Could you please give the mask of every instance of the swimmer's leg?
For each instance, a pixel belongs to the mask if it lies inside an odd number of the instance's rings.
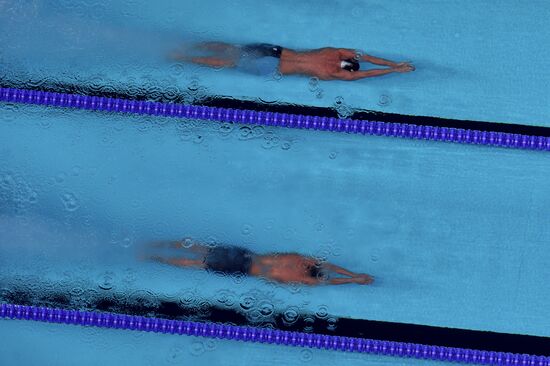
[[[203,50],[206,50],[216,52],[221,52],[223,53],[235,50],[238,48],[234,45],[222,42],[217,42],[214,41],[210,42],[202,42],[195,45],[195,48]]]
[[[155,241],[151,243],[150,244],[151,247],[160,248],[182,248],[182,243],[179,241]]]
[[[202,43],[194,44],[190,47],[183,47],[179,50],[173,52],[168,56],[171,60],[196,63],[213,67],[234,67],[241,54],[241,47],[221,42],[204,42]],[[203,51],[207,51],[205,56]]]
[[[201,259],[176,258],[166,258],[158,256],[150,256],[149,259],[158,262],[175,266],[182,267],[188,267],[199,268],[204,269],[205,267],[204,261]]]
[[[205,65],[213,67],[233,67],[236,65],[234,60],[215,57],[193,57],[188,60],[194,63],[199,64]]]

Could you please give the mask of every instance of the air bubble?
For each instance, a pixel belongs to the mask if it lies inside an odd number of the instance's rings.
[[[239,129],[239,139],[243,140],[247,140],[248,139],[253,138],[253,129],[248,126],[241,126]]]
[[[210,236],[208,237],[207,237],[204,243],[204,245],[210,248],[214,248],[218,246],[218,241],[214,236]]]
[[[177,87],[173,86],[168,86],[164,91],[164,97],[169,101],[176,101],[179,96],[181,93],[181,92]]]
[[[120,246],[124,248],[128,248],[132,246],[133,242],[134,241],[130,238],[128,237],[124,237],[119,243]]]
[[[189,237],[186,237],[182,239],[180,243],[182,247],[187,249],[191,248],[194,244],[194,243],[193,239]]]
[[[193,142],[197,144],[201,144],[204,140],[204,137],[202,135],[198,134],[193,138]]]
[[[284,141],[281,145],[281,149],[284,150],[289,150],[291,146],[291,142],[289,141]]]
[[[278,146],[280,138],[272,132],[267,132],[264,137],[264,141],[262,145],[262,147],[266,149],[270,149],[274,147]]]
[[[309,328],[312,330],[315,322],[315,317],[314,319],[313,315],[307,315],[303,318],[304,324],[305,322],[305,327],[306,329]]]
[[[331,152],[329,155],[329,159],[333,160],[336,159],[337,155],[338,155],[337,152]]]
[[[239,272],[231,274],[231,277],[234,283],[238,285],[239,284],[241,284],[244,280],[245,276],[241,273]]]
[[[263,103],[270,104],[277,104],[279,102],[278,99],[274,99],[272,100],[260,97],[258,97],[258,100]]]
[[[203,354],[205,350],[204,345],[201,341],[194,341],[191,345],[190,349],[190,353],[194,356],[198,356]]]
[[[47,129],[51,127],[52,123],[50,120],[43,118],[45,119],[41,119],[40,124],[39,122],[40,126],[44,129]]]
[[[198,312],[201,317],[206,317],[210,315],[211,310],[212,306],[209,300],[205,299],[200,299],[202,300],[198,301]]]
[[[320,305],[318,309],[315,314],[317,318],[324,319],[328,317],[328,309],[326,305]]]
[[[181,363],[181,359],[183,352],[183,347],[178,346],[174,346],[169,349],[166,359],[168,363]]]
[[[276,70],[273,74],[273,79],[277,81],[281,80],[283,76],[281,72],[278,70]]]
[[[247,319],[252,322],[258,322],[263,317],[258,309],[253,309],[247,313]]]
[[[271,316],[273,314],[274,308],[273,304],[267,301],[263,301],[258,305],[258,309],[262,316],[267,317]]]
[[[112,272],[104,272],[100,277],[99,288],[107,291],[112,289],[114,285],[114,273]]]
[[[218,129],[219,133],[223,135],[227,135],[231,133],[232,132],[234,128],[234,124],[233,123],[225,122],[221,124],[220,124]]]
[[[132,284],[136,281],[137,273],[134,269],[130,268],[128,268],[124,270],[124,275],[122,279],[123,282],[128,285]]]
[[[250,235],[252,231],[252,226],[248,224],[244,224],[246,225],[243,225],[241,232],[244,235]]]
[[[198,91],[200,87],[199,80],[197,79],[192,79],[189,85],[188,84],[188,89],[192,92],[196,92]]]
[[[216,301],[228,307],[230,307],[234,305],[235,301],[235,294],[229,290],[222,290],[217,293],[216,297]]]
[[[327,319],[327,329],[330,331],[334,331],[336,329],[337,325],[337,319],[333,317],[331,317]]]
[[[253,308],[256,302],[256,300],[253,296],[247,295],[245,295],[241,297],[240,302],[240,306],[243,310],[248,311]]]
[[[392,102],[392,98],[388,95],[383,94],[381,95],[380,96],[377,104],[382,107],[390,105]]]
[[[197,301],[197,293],[193,290],[186,290],[179,298],[180,303],[186,307],[190,307],[195,305]]]
[[[265,127],[261,126],[254,126],[252,129],[252,133],[253,137],[260,137],[264,135],[265,131]]]
[[[214,340],[210,339],[203,341],[205,348],[205,350],[209,351],[213,351],[216,347],[216,342]]]
[[[371,261],[373,262],[377,262],[379,260],[379,256],[375,254],[371,255]]]
[[[318,89],[315,95],[317,97],[315,98],[322,99],[324,96],[324,91],[322,89]]]
[[[334,256],[340,256],[342,253],[342,248],[338,246],[333,246],[331,250],[331,254]]]
[[[84,290],[83,288],[79,286],[80,287],[75,287],[70,290],[69,289],[69,293],[72,295],[70,296],[78,297],[82,296],[84,294]]]
[[[298,319],[299,315],[298,310],[296,307],[289,307],[283,314],[283,321],[287,324],[289,325],[295,323]]]
[[[344,98],[340,96],[337,96],[335,99],[335,105],[338,106],[343,105],[344,103]]]
[[[67,193],[62,194],[61,199],[66,210],[70,212],[72,212],[76,211],[79,207],[79,202],[77,198],[74,194],[70,192],[65,192]]]
[[[174,63],[169,66],[170,71],[171,71],[177,76],[181,75],[185,72],[185,68],[183,64],[181,63]]]
[[[312,360],[313,356],[313,354],[311,350],[309,349],[302,349],[300,353],[300,361],[304,362],[308,362]]]
[[[309,79],[309,81],[308,86],[310,91],[313,92],[317,90],[319,85],[319,78],[315,77],[313,77]]]

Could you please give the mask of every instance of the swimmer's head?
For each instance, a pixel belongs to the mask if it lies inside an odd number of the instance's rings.
[[[352,72],[354,71],[358,71],[360,67],[359,62],[355,59],[345,59],[347,60],[342,60],[340,65],[342,69]]]

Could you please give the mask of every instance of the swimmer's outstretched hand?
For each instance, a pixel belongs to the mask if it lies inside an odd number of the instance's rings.
[[[366,285],[371,284],[374,282],[374,278],[371,276],[367,274],[359,274],[353,278],[353,281],[357,284]]]
[[[392,69],[397,72],[404,73],[408,72],[415,71],[415,69],[414,65],[411,64],[410,61],[405,61],[407,62],[401,62],[396,64]]]

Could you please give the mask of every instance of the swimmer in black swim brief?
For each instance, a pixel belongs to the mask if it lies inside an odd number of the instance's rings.
[[[371,284],[374,278],[366,274],[355,273],[328,262],[321,262],[315,258],[294,253],[275,253],[260,255],[242,247],[225,245],[207,246],[188,239],[182,241],[153,243],[154,248],[177,250],[178,256],[164,257],[159,255],[147,256],[147,258],[163,263],[184,267],[198,268],[213,272],[228,274],[238,274],[261,277],[283,283],[300,283],[308,285],[333,284],[346,284],[350,283],[363,284]]]
[[[276,45],[262,43],[245,45],[234,45],[221,42],[203,42],[195,45],[190,49],[172,54],[172,58],[179,61],[183,61],[215,67],[228,67],[258,75],[263,75],[278,72],[284,75],[299,74],[318,78],[322,80],[353,80],[384,75],[392,73],[406,73],[416,70],[410,62],[396,62],[365,54],[350,49],[338,48],[324,48],[306,51],[296,51]],[[366,62],[386,67],[376,69],[360,70],[360,62]]]

